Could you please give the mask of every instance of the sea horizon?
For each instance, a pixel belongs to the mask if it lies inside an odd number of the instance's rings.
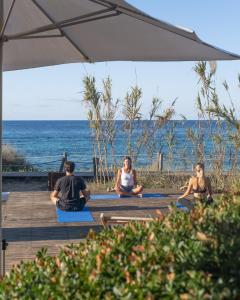
[[[13,121],[13,122],[17,121],[21,121],[28,122],[28,121],[35,122],[42,121],[40,122],[51,121],[90,121],[87,119],[72,119],[74,120],[68,119],[44,119],[32,120],[20,119],[17,119],[13,120],[1,120],[4,122],[9,122]],[[209,120],[205,120],[191,119],[173,119],[166,122],[178,121],[181,122],[188,121],[205,122],[209,122]],[[142,119],[139,121],[153,121],[155,120]],[[114,121],[126,121],[123,119],[117,119]],[[217,120],[211,120],[211,122],[217,122]],[[102,121],[106,121],[106,119],[105,119]],[[138,122],[138,120],[136,120],[134,121]],[[223,120],[222,122],[224,123],[225,121]]]
[[[24,156],[29,164],[41,171],[58,171],[60,163],[64,153],[67,153],[69,159],[75,161],[78,169],[85,170],[92,169],[92,163],[94,155],[94,138],[88,120],[5,120],[3,123],[3,144],[8,144],[15,148],[20,155]],[[187,137],[189,130],[198,135],[199,125],[201,123],[202,145],[204,149],[205,159],[212,162],[215,158],[215,148],[211,134],[217,131],[216,121],[200,120],[171,120],[154,134],[154,150],[150,156],[148,146],[143,144],[137,156],[136,166],[143,167],[155,163],[159,152],[164,155],[164,169],[183,170],[191,170],[191,164],[195,163],[198,158],[196,154],[196,141],[191,140]],[[129,154],[127,150],[127,134],[123,129],[124,120],[116,120],[116,137],[114,143],[116,160],[120,165],[123,156]],[[133,149],[136,148],[139,141],[142,137],[142,127],[136,126],[133,131],[132,138]],[[224,163],[225,169],[230,166],[228,159],[229,154],[231,150],[227,143]],[[143,125],[147,123],[150,129],[154,121],[144,120],[134,122],[137,124]],[[221,134],[224,139],[226,134],[225,127],[225,122],[222,122]],[[109,156],[108,164],[112,164],[112,158]],[[209,131],[210,123],[213,128],[213,132]]]

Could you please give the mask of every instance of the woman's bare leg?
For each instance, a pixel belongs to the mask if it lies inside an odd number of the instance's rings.
[[[119,188],[115,189],[115,190],[118,195],[125,195],[130,196],[134,195],[133,192],[122,191],[120,188]]]
[[[138,186],[132,190],[132,194],[135,195],[141,194],[141,193],[143,190],[143,186]]]
[[[132,196],[136,195],[141,194],[141,193],[143,190],[143,186],[138,186],[131,191],[132,192],[123,191],[119,188],[116,189],[117,194],[122,195]]]

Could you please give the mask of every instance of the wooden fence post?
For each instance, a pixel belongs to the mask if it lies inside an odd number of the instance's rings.
[[[65,152],[64,151],[61,163],[59,170],[59,172],[63,172],[64,164],[67,160],[67,153]]]
[[[161,172],[163,171],[163,153],[159,152],[157,154],[157,170]]]

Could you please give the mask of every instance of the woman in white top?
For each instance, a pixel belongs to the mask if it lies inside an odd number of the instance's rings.
[[[130,157],[126,156],[124,159],[124,163],[123,168],[122,168],[118,170],[117,178],[115,186],[115,191],[120,195],[126,195],[131,196],[138,195],[140,196],[143,189],[143,187],[136,184],[136,171],[132,169],[132,162]]]

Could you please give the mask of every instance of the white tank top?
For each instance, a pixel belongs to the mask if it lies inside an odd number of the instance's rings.
[[[121,185],[126,187],[133,186],[134,186],[134,181],[132,171],[129,173],[125,172],[124,169],[125,168],[122,168],[121,177]]]

